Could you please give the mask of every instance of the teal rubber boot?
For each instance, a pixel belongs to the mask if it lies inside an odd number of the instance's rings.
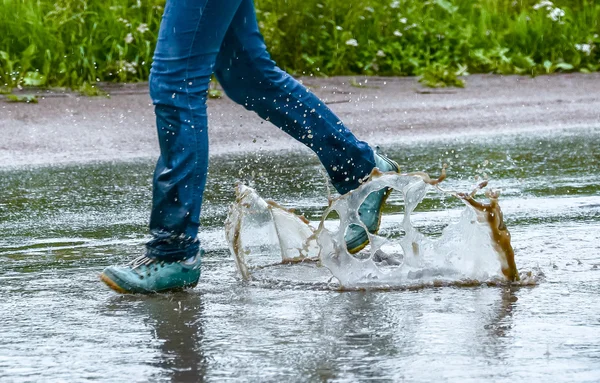
[[[204,253],[201,249],[199,254],[185,260],[174,262],[165,262],[142,256],[138,257],[128,264],[123,266],[111,266],[105,269],[100,278],[104,282],[112,289],[120,293],[133,293],[146,294],[191,288],[196,286],[200,277],[201,272],[200,268],[201,264],[201,260]]]
[[[382,210],[385,202],[393,189],[388,188],[384,188],[378,191],[373,192],[366,198],[358,210],[358,214],[361,220],[372,234],[377,234],[381,220]],[[358,252],[364,248],[369,242],[368,234],[362,227],[353,224],[349,226],[345,236],[346,245],[349,253],[353,254]],[[375,152],[375,159],[376,167],[382,172],[393,172],[400,173],[400,166],[394,161],[386,157],[383,154]]]

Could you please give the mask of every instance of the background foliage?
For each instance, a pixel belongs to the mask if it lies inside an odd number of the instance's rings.
[[[398,75],[422,75],[433,82],[453,82],[457,74],[492,72],[506,74],[519,73],[535,75],[557,71],[597,71],[600,67],[600,3],[592,0],[422,0],[256,0],[257,12],[261,28],[272,55],[279,65],[294,74],[335,75],[361,74]],[[98,81],[130,82],[147,80],[164,0],[0,0],[0,84],[9,89],[18,86],[62,86],[89,89]]]

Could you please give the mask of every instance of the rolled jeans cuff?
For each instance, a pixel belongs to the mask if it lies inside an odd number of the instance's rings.
[[[200,249],[200,242],[197,237],[193,237],[161,230],[151,232],[154,238],[146,243],[146,257],[168,262],[174,262],[184,260],[192,257],[198,254]]]

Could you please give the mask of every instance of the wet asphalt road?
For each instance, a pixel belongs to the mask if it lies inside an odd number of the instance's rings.
[[[594,126],[600,119],[600,74],[568,74],[536,77],[483,75],[468,76],[465,89],[424,89],[415,78],[355,78],[357,86],[352,86],[352,78],[302,78],[303,83],[326,101],[358,137],[374,145],[384,146],[431,138],[494,134],[500,132],[524,132]],[[112,98],[88,98],[69,93],[41,92],[39,104],[13,104],[0,101],[0,163],[3,167],[17,165],[90,162],[97,160],[151,159],[158,157],[153,111],[145,83],[106,87]],[[209,128],[211,151],[213,155],[238,152],[308,150],[265,121],[225,98],[209,101]]]
[[[463,189],[473,184],[475,175],[489,174],[493,186],[503,189],[501,204],[512,235],[519,269],[541,271],[546,277],[535,287],[428,288],[412,291],[342,293],[301,283],[314,269],[275,268],[270,273],[281,281],[241,283],[223,237],[223,223],[236,180],[248,182],[265,197],[295,208],[314,222],[326,205],[326,191],[316,158],[278,132],[226,100],[210,101],[213,154],[200,236],[206,252],[201,283],[190,292],[146,297],[116,295],[97,279],[105,266],[126,261],[139,254],[147,235],[151,172],[156,155],[152,117],[146,94],[137,87],[116,89],[111,100],[52,96],[36,105],[1,104],[0,131],[5,132],[0,153],[5,165],[0,168],[0,325],[0,382],[68,381],[137,382],[241,381],[246,382],[484,382],[600,382],[600,179],[600,101],[596,94],[600,76],[568,75],[535,78],[471,76],[466,89],[422,94],[414,79],[369,79],[364,89],[340,84],[348,79],[319,80],[318,90],[361,138],[381,146],[407,170],[424,170],[436,175],[442,162],[450,163],[448,186]],[[412,220],[426,235],[437,235],[458,210],[456,205],[432,195],[424,200]],[[393,234],[402,209],[401,201],[392,193],[381,231]]]

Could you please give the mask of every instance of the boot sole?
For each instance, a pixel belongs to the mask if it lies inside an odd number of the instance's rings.
[[[106,275],[107,274],[101,273],[100,278],[108,287],[117,292],[123,294],[125,294],[129,293],[129,292],[120,287],[120,286]]]
[[[180,287],[172,288],[159,291],[145,292],[138,292],[128,291],[123,288],[104,273],[100,274],[100,278],[108,287],[117,292],[121,294],[151,294],[161,292],[159,293],[168,292],[173,292],[182,291],[186,289],[192,289],[196,287],[198,283],[198,281],[191,284]]]

